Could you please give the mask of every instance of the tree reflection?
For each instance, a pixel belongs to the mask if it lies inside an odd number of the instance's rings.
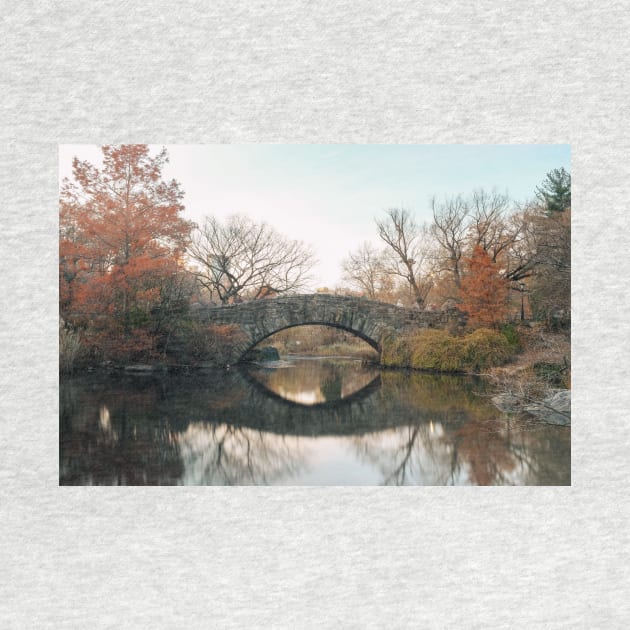
[[[350,397],[307,406],[280,397],[235,369],[185,377],[73,379],[60,384],[60,484],[267,484],[299,482],[308,468],[307,480],[332,479],[328,471],[317,472],[317,466],[335,465],[341,481],[345,471],[357,471],[357,460],[386,485],[425,484],[530,484],[570,484],[570,428],[550,426],[533,421],[502,416],[485,398],[477,395],[483,385],[470,380],[386,371]],[[342,378],[342,392],[349,382],[359,383],[374,376],[370,373],[346,372],[326,368],[320,373],[319,388],[333,398]],[[291,390],[299,391],[299,383],[289,369],[279,369],[273,380],[279,386],[286,375]],[[306,379],[305,387],[313,387],[313,381]]]
[[[418,424],[388,431],[388,439],[384,440],[382,434],[372,434],[353,438],[354,444],[359,456],[380,468],[384,485],[422,484],[427,485],[458,485],[462,484],[485,485],[539,484],[564,485],[570,482],[568,460],[570,455],[568,442],[558,438],[558,431],[548,427],[533,426],[530,420],[497,418],[489,420],[472,419],[462,424],[454,423],[444,425],[440,423]],[[550,466],[546,463],[554,460],[549,451],[559,454],[557,467]],[[541,433],[553,434],[556,439],[545,440]]]
[[[384,440],[382,434],[372,434],[353,438],[354,445],[360,457],[378,468],[381,474],[384,485],[444,485],[448,483],[451,455],[449,445],[439,441],[434,434],[440,432],[440,425],[422,424],[402,427],[388,431]]]
[[[130,409],[110,408],[102,403],[95,414],[89,412],[89,408],[70,419],[67,411],[62,416],[62,425],[66,425],[60,445],[60,481],[65,484],[96,485],[146,485],[175,484],[183,472],[176,445],[171,440],[169,428],[163,424],[147,423]],[[71,422],[71,431],[67,428]]]
[[[269,484],[280,479],[297,475],[304,467],[304,456],[298,438],[281,436],[226,424],[192,423],[185,431],[174,434],[174,438],[179,447],[180,454],[183,464],[183,472],[181,483],[199,485],[248,485]]]
[[[100,485],[211,484],[268,484],[284,476],[296,474],[302,467],[303,449],[296,439],[217,420],[231,415],[237,418],[251,414],[250,405],[238,413],[246,396],[246,384],[237,377],[218,372],[206,379],[144,380],[106,380],[85,388],[80,381],[65,384],[61,387],[60,446],[60,481],[64,484]],[[196,417],[206,416],[207,420],[195,421]]]

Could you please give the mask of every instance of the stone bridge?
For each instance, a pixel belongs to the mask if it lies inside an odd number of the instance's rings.
[[[231,305],[199,308],[194,315],[201,321],[219,325],[229,324],[238,326],[242,334],[234,346],[229,362],[236,363],[251,349],[266,338],[284,329],[305,325],[325,325],[341,329],[360,337],[380,353],[383,336],[390,331],[400,331],[431,327],[443,327],[447,319],[445,313],[399,307],[391,304],[354,297],[312,294],[277,297]]]

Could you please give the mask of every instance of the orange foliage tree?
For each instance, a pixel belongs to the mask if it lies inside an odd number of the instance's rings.
[[[473,248],[472,255],[464,260],[465,274],[461,281],[460,297],[462,301],[461,308],[468,314],[470,323],[477,326],[496,326],[503,321],[506,313],[507,290],[506,281],[499,273],[497,266],[492,260],[489,254],[480,244]]]
[[[60,196],[60,305],[62,318],[70,322],[88,322],[93,342],[108,354],[128,356],[149,351],[165,320],[164,309],[183,308],[185,276],[182,260],[192,225],[181,217],[183,193],[175,180],[163,181],[162,170],[167,158],[166,150],[151,158],[147,145],[102,146],[103,162],[101,169],[86,161],[73,160],[73,181],[63,180]]]

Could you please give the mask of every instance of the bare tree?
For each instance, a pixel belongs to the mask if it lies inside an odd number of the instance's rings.
[[[383,252],[378,250],[376,247],[369,243],[365,242],[355,251],[350,253],[347,258],[343,260],[342,267],[344,274],[344,280],[353,287],[365,292],[370,299],[376,299],[379,293],[386,284],[386,277],[385,264]]]
[[[537,316],[551,322],[554,318],[567,323],[570,319],[571,297],[571,209],[550,213],[546,216],[539,215],[534,217],[534,232],[536,245],[535,254],[535,266],[532,279],[530,299]]]
[[[517,282],[530,276],[535,265],[535,245],[533,241],[531,218],[526,211],[515,211],[513,203],[507,195],[494,191],[488,192],[479,188],[468,198],[457,196],[438,203],[434,200],[432,205],[434,219],[431,230],[437,245],[435,261],[435,271],[437,276],[450,279],[454,293],[453,298],[457,298],[460,290],[463,273],[462,260],[469,255],[479,245],[501,269],[502,275],[508,281]]]
[[[504,275],[508,281],[518,282],[531,277],[537,264],[537,235],[538,229],[536,225],[537,219],[537,211],[527,206],[508,216],[508,230],[513,236],[512,240],[502,252],[502,263],[505,269]]]
[[[417,304],[422,307],[432,284],[426,268],[429,258],[428,232],[426,227],[418,224],[407,209],[392,208],[386,211],[386,218],[376,221],[379,237],[385,242],[389,249],[389,254],[386,258],[385,268],[387,273],[404,279],[412,291]]]
[[[519,237],[519,227],[508,219],[512,204],[510,198],[506,195],[493,191],[489,193],[482,189],[474,190],[470,204],[471,224],[469,230],[469,237],[471,248],[479,245],[487,252],[493,262],[497,262],[498,257]]]
[[[309,278],[308,274],[316,262],[313,252],[310,247],[299,241],[286,238],[264,223],[258,224],[243,216],[230,216],[223,224],[215,217],[207,217],[203,226],[195,230],[188,253],[197,265],[196,276],[201,283],[205,287],[223,303],[228,303],[231,298],[246,297],[257,299],[270,295],[296,291],[304,287]]]
[[[462,272],[462,260],[468,228],[468,221],[470,210],[469,204],[460,195],[438,203],[436,199],[432,199],[433,223],[430,231],[436,241],[438,248],[435,259],[436,267],[436,272],[440,275],[446,274],[450,276],[457,290],[460,288]]]

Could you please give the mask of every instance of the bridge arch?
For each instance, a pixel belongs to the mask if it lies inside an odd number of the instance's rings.
[[[306,325],[319,325],[333,327],[344,330],[364,340],[380,353],[382,340],[387,331],[441,326],[443,322],[441,313],[398,307],[391,304],[353,297],[312,294],[284,296],[223,306],[204,308],[197,311],[197,318],[212,324],[229,324],[237,326],[240,332],[230,352],[230,363],[237,363],[251,349],[269,336],[286,329]]]
[[[379,352],[381,349],[379,341],[373,339],[362,332],[337,323],[332,323],[320,321],[308,321],[303,323],[291,324],[267,334],[258,340],[252,339],[252,345],[246,350],[245,354],[262,342],[266,339],[284,330],[305,326],[325,326],[327,327],[345,331],[361,339],[367,343],[375,350]]]

